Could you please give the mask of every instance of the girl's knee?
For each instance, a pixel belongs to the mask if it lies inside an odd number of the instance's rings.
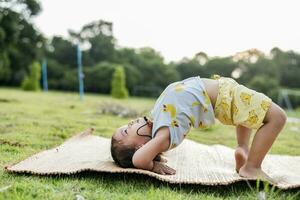
[[[283,127],[285,125],[287,118],[286,112],[281,108],[278,105],[276,111],[274,115],[274,120],[275,124],[279,127]]]
[[[280,128],[281,127],[283,127],[286,122],[287,118],[287,116],[285,112],[281,107],[274,103],[272,103],[266,115],[265,119],[265,123],[272,123],[276,126]]]

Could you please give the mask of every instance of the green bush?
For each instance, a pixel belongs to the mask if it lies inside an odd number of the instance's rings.
[[[78,72],[78,70],[76,69],[70,69],[72,70],[68,70],[64,71],[63,79],[61,80],[57,80],[60,85],[65,89],[63,90],[74,91],[78,91],[79,87]]]
[[[288,89],[289,93],[288,92],[288,97],[293,108],[295,109],[299,108],[300,110],[300,98],[299,93],[300,95],[300,90],[292,89]],[[282,101],[283,102],[280,102],[282,107],[287,107],[287,106],[286,102]]]
[[[35,91],[40,90],[40,86],[41,72],[41,67],[39,63],[37,62],[33,62],[30,66],[30,71],[29,76],[26,76],[21,85],[22,89],[25,90]]]
[[[125,80],[126,80],[124,69],[122,66],[118,66],[115,70],[115,72],[114,72],[111,84],[111,93],[112,97],[117,98],[127,98],[128,96],[128,92],[126,86]]]
[[[5,82],[10,79],[11,72],[8,55],[4,52],[1,52],[0,55],[0,84],[1,82]]]
[[[268,96],[274,101],[277,101],[278,96],[279,92],[279,84],[278,80],[268,77],[261,75],[253,77],[249,83],[249,87],[259,92],[263,93]]]
[[[99,63],[95,66],[90,67],[90,66],[84,68],[85,80],[84,78],[85,89],[92,92],[109,94],[111,91],[111,78],[117,66],[113,63],[106,62],[103,62]]]
[[[52,89],[63,89],[67,88],[63,85],[65,78],[65,74],[70,73],[74,73],[70,71],[74,69],[71,69],[67,67],[69,66],[58,63],[55,59],[50,58],[48,59],[47,60],[47,73],[48,83],[48,87]]]

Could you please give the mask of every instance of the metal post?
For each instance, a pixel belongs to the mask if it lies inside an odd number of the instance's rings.
[[[48,92],[48,88],[47,75],[47,60],[45,59],[43,59],[42,64],[42,70],[43,84],[43,88],[44,92]]]
[[[285,102],[289,111],[292,111],[293,109],[292,105],[287,94],[287,91],[283,90],[283,99]]]
[[[83,100],[84,92],[84,83],[83,81],[84,75],[82,71],[82,55],[81,53],[79,43],[77,46],[77,56],[78,72],[79,86],[80,100]]]

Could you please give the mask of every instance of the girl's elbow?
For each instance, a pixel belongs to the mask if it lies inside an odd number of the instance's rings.
[[[143,159],[139,157],[134,155],[132,159],[132,164],[133,162],[134,167],[141,169],[146,169],[148,170],[150,168],[149,164],[151,163],[149,163]]]
[[[138,168],[142,168],[142,164],[143,166],[142,161],[139,157],[138,157],[134,155],[132,158],[132,162],[134,166],[134,167]]]

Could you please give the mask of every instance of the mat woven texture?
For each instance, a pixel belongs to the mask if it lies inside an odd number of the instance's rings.
[[[110,139],[92,135],[92,129],[89,129],[69,139],[61,145],[55,148],[38,153],[14,165],[6,166],[5,170],[9,172],[29,173],[42,175],[59,174],[72,174],[87,170],[102,172],[119,173],[136,173],[148,175],[167,182],[174,183],[213,185],[225,185],[244,180],[235,171],[234,150],[222,145],[215,145],[211,146],[201,144],[185,139],[181,145],[165,154],[168,161],[168,165],[177,171],[175,175],[161,175],[148,171],[130,168],[124,169],[116,166],[111,157],[110,152]],[[268,182],[282,189],[295,188],[300,187],[300,156],[267,155],[262,166],[263,170],[273,179]]]

